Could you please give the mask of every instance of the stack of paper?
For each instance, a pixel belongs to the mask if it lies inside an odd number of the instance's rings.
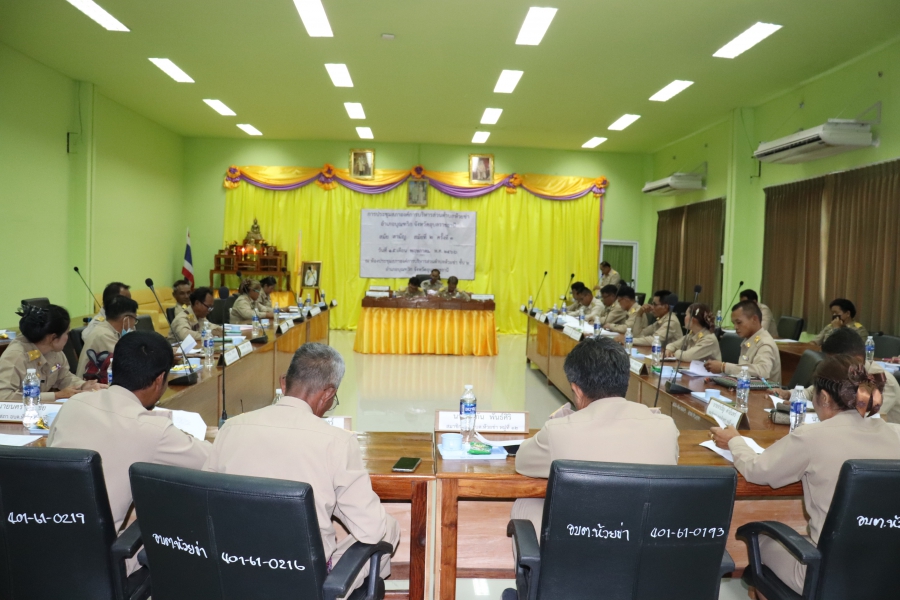
[[[0,434],[0,445],[7,446],[24,446],[40,438],[40,435],[20,435]]]
[[[715,377],[716,375],[706,369],[702,361],[691,361],[690,367],[685,369],[681,369],[681,372],[689,376],[706,377]]]
[[[734,462],[732,451],[719,448],[712,439],[702,443],[701,442],[700,446],[710,449],[730,462]],[[753,450],[758,454],[764,453],[764,449],[754,440],[743,435],[742,438],[752,450]]]

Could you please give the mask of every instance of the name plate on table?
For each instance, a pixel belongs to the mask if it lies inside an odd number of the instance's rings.
[[[630,368],[631,372],[637,375],[648,375],[648,370],[645,362],[641,360],[630,358]]]
[[[352,417],[346,416],[331,416],[323,418],[328,424],[347,431],[352,431]]]
[[[318,315],[322,312],[320,307],[316,306],[315,306],[311,308],[309,313],[311,317],[314,317]]]
[[[286,333],[293,325],[293,321],[289,319],[289,321],[282,322],[279,326],[279,332],[282,334]]]
[[[564,327],[563,332],[566,335],[576,341],[580,341],[583,333],[576,328],[568,325]]]
[[[390,286],[384,285],[386,286],[382,286],[370,285],[369,290],[371,292],[389,292],[390,290]]]
[[[387,291],[366,291],[366,297],[375,298],[386,298],[390,297],[390,293]]]
[[[471,296],[472,300],[483,301],[491,301],[495,299],[494,294],[472,294]]]
[[[542,323],[546,323],[548,317],[547,313],[542,313],[536,317],[538,321]]]
[[[481,432],[508,433],[528,433],[528,412],[504,412],[478,411],[476,415],[475,430]],[[438,410],[435,414],[435,431],[444,432],[460,432],[460,425],[459,412]]]
[[[247,355],[253,351],[253,347],[250,341],[248,340],[237,346],[237,349],[241,357],[243,357]]]
[[[22,422],[24,417],[25,411],[24,403],[20,402],[0,402],[0,421],[13,422]],[[42,418],[51,415],[55,416],[61,407],[61,405],[42,404],[40,412]]]
[[[232,348],[228,350],[222,355],[225,366],[229,366],[240,359],[240,355],[237,348]]]
[[[724,426],[732,426],[736,428],[746,428],[740,426],[746,421],[746,414],[732,407],[730,407],[712,398],[707,406],[706,414],[713,417],[715,420]]]

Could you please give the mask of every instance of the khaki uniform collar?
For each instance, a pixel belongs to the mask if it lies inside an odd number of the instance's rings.
[[[280,406],[284,405],[299,409],[302,411],[308,412],[310,415],[314,415],[311,407],[307,402],[299,398],[288,396],[283,396],[278,402],[276,406]]]

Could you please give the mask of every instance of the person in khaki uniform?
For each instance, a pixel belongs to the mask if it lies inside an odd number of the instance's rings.
[[[561,306],[565,305],[568,313],[575,313],[584,306],[579,299],[583,291],[588,291],[584,283],[580,281],[576,281],[571,286],[571,296],[573,300],[570,304],[566,304],[566,297],[561,297]]]
[[[344,361],[338,352],[324,344],[306,343],[295,352],[287,373],[280,378],[285,394],[279,403],[231,418],[219,433],[204,470],[213,472],[300,481],[310,484],[313,489],[322,543],[332,569],[355,541],[371,544],[386,540],[396,549],[401,534],[396,520],[386,513],[372,487],[355,434],[330,425],[321,418],[332,406],[345,369]],[[337,541],[333,518],[339,520],[350,534]],[[384,578],[390,574],[390,556],[382,558],[380,574]],[[369,570],[367,565],[358,576],[352,589],[359,587]]]
[[[433,269],[430,274],[430,279],[423,281],[420,286],[423,291],[427,294],[430,292],[436,294],[445,288],[441,280],[441,272],[437,269]]]
[[[104,365],[108,363],[107,359],[112,355],[116,344],[122,335],[135,331],[138,306],[134,300],[123,296],[116,296],[106,308],[106,319],[97,325],[90,335],[83,338],[83,346],[76,371],[76,376],[83,378],[90,361],[96,365],[97,380],[103,383],[107,383],[107,376]]]
[[[416,298],[423,298],[427,295],[420,288],[420,283],[417,277],[410,277],[408,281],[408,285],[406,289],[394,293],[395,298],[409,299]]]
[[[855,320],[856,312],[855,306],[850,300],[839,298],[832,301],[829,306],[832,316],[832,320],[819,334],[812,343],[821,346],[826,339],[836,330],[845,327],[857,333],[864,342],[870,334],[863,325]]]
[[[757,292],[751,289],[740,291],[740,301],[751,301],[756,303],[760,309],[762,315],[761,324],[762,329],[766,330],[775,339],[779,338],[777,323],[771,310],[768,306],[759,302],[759,297]]]
[[[274,317],[274,309],[273,302],[271,299],[271,293],[275,290],[277,282],[274,276],[268,276],[261,279],[259,283],[261,287],[256,304],[261,316],[264,314],[272,314]]]
[[[685,326],[688,331],[686,338],[668,344],[665,350],[666,357],[674,357],[678,360],[685,362],[696,360],[704,361],[708,359],[721,360],[721,350],[715,334],[715,318],[707,305],[698,303],[690,305],[685,315]]]
[[[105,308],[112,300],[116,296],[121,295],[131,299],[130,286],[120,282],[112,282],[104,288],[101,299],[103,305],[98,313],[90,321],[83,332],[83,337],[87,336],[98,324],[106,320],[106,312]]]
[[[763,378],[773,384],[781,383],[781,367],[779,350],[772,337],[769,333],[761,328],[761,312],[757,304],[751,301],[743,301],[734,306],[731,317],[737,334],[746,340],[741,345],[741,354],[738,364],[725,363],[720,360],[707,360],[705,364],[706,369],[714,373],[722,373],[735,377],[741,374],[741,366],[748,366],[749,376],[757,378]]]
[[[641,309],[643,313],[652,311],[657,320],[652,325],[645,325],[643,321],[636,319],[634,323],[640,323],[643,327],[632,329],[633,337],[633,345],[638,346],[651,346],[655,335],[659,337],[661,343],[667,343],[666,340],[673,341],[680,340],[683,336],[680,323],[675,315],[671,313],[669,306],[666,302],[666,298],[672,294],[666,290],[659,290],[654,293],[651,303]],[[624,345],[624,334],[615,338]]]
[[[52,423],[47,442],[48,447],[89,449],[100,453],[111,511],[117,530],[123,525],[132,502],[128,469],[136,461],[198,469],[202,467],[211,449],[211,443],[196,439],[176,428],[169,412],[151,410],[166,391],[168,373],[174,364],[173,352],[163,336],[154,332],[138,331],[123,337],[115,346],[114,385],[101,391],[79,394],[68,400]]]
[[[590,314],[586,317],[591,322],[599,322],[602,326],[615,324],[627,321],[627,315],[616,302],[616,295],[619,289],[615,286],[605,286],[600,290],[599,303],[599,310],[594,314]]]
[[[69,398],[80,391],[98,389],[97,382],[86,382],[71,373],[68,361],[63,351],[68,339],[70,322],[69,313],[63,308],[54,304],[46,308],[25,305],[17,312],[21,317],[19,324],[20,335],[9,344],[6,350],[0,357],[0,401],[13,402],[22,402],[22,385],[27,369],[34,369],[41,382],[41,401],[47,403]]]
[[[624,334],[629,327],[634,332],[646,326],[646,321],[640,305],[636,303],[636,295],[634,289],[628,286],[622,286],[618,289],[617,296],[617,302],[621,310],[625,313],[625,317],[624,321],[618,322],[611,322],[603,326],[605,330],[614,332]],[[617,315],[617,320],[621,320],[621,315]]]
[[[584,316],[586,321],[592,322],[593,319],[597,319],[599,315],[604,307],[601,301],[595,298],[590,290],[585,287],[578,292],[574,292],[576,301],[572,308],[567,310],[571,316],[577,316],[581,312]]]
[[[594,290],[602,290],[603,287],[609,285],[619,286],[622,281],[621,275],[617,271],[613,270],[609,262],[603,261],[600,265],[600,269],[602,275],[598,283],[594,288]]]
[[[882,399],[883,378],[867,375],[860,361],[848,355],[827,356],[815,370],[813,405],[821,422],[803,425],[759,454],[750,448],[734,427],[711,429],[717,446],[729,449],[733,454],[735,468],[751,483],[779,488],[800,480],[804,493],[804,504],[809,517],[809,539],[817,545],[831,503],[842,465],[847,459],[900,459],[900,428],[881,419],[867,418],[879,412]],[[761,561],[797,593],[802,593],[807,568],[793,558],[780,543],[766,536],[760,536]]]
[[[574,403],[575,412],[564,410],[557,411],[535,436],[522,443],[516,455],[515,464],[517,472],[528,477],[548,478],[552,461],[560,459],[647,464],[676,465],[678,460],[678,431],[671,417],[654,413],[645,405],[624,399],[630,379],[629,359],[622,347],[609,338],[593,337],[580,341],[565,359],[564,369],[575,398]],[[512,509],[511,519],[531,519],[540,539],[543,505],[542,499],[517,499]]]
[[[451,276],[447,281],[447,287],[439,292],[438,291],[438,296],[443,299],[455,299],[468,301],[472,299],[468,293],[458,289],[458,278],[455,276]]]
[[[179,279],[173,283],[172,290],[172,296],[176,303],[176,307],[188,307],[190,302],[189,297],[192,290],[190,282],[185,279]]]
[[[262,291],[262,285],[258,281],[251,279],[244,279],[241,284],[239,290],[239,296],[235,301],[230,311],[229,323],[236,324],[251,324],[255,314],[261,319],[266,318],[270,319],[274,317],[272,312],[259,305],[259,301]]]
[[[201,333],[207,317],[213,307],[213,299],[211,290],[207,287],[201,287],[194,290],[189,296],[191,304],[189,308],[176,307],[175,316],[172,322],[168,339],[169,343],[180,344],[187,336],[191,336],[199,343],[202,337]],[[214,325],[212,329],[213,335],[217,337],[222,335],[222,328]]]

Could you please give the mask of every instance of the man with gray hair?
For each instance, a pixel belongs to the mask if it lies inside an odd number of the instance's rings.
[[[564,369],[574,396],[574,412],[566,406],[554,413],[537,434],[523,442],[517,453],[515,466],[518,473],[534,478],[548,478],[552,461],[559,459],[625,463],[675,465],[678,459],[678,431],[671,417],[655,413],[643,404],[624,399],[630,380],[629,359],[623,347],[609,338],[594,337],[582,340],[566,357]],[[511,519],[531,519],[540,540],[543,508],[543,499],[517,499],[513,507]]]
[[[231,418],[218,434],[204,470],[213,472],[299,481],[310,484],[313,489],[319,526],[325,553],[329,558],[329,570],[333,567],[356,540],[368,544],[386,541],[396,550],[400,535],[398,522],[386,513],[372,487],[355,434],[330,425],[320,417],[337,405],[337,390],[346,369],[340,354],[328,345],[307,342],[295,352],[287,373],[280,378],[285,395],[277,404]],[[350,534],[338,541],[332,518],[338,520]],[[390,576],[390,556],[384,556],[379,575]],[[359,588],[369,570],[366,564],[351,589]]]

